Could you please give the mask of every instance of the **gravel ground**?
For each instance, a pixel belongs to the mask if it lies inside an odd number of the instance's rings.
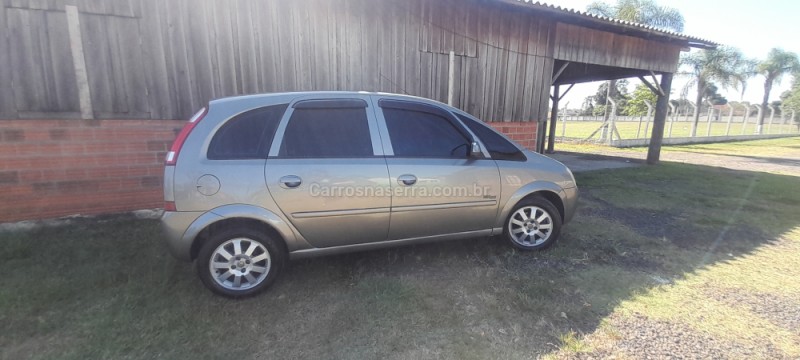
[[[725,289],[708,289],[706,292],[709,297],[734,307],[744,308],[753,313],[777,326],[794,332],[800,335],[800,299],[793,299],[775,294],[746,292],[740,289],[730,288]]]
[[[753,346],[720,339],[693,329],[685,325],[655,320],[639,315],[627,318],[613,317],[611,323],[618,336],[619,340],[604,348],[590,353],[582,353],[558,358],[589,359],[610,359],[614,358],[649,359],[789,359],[781,351],[770,344],[762,346]]]

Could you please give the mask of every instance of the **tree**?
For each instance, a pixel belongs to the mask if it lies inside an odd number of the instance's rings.
[[[761,105],[763,109],[767,109],[769,98],[773,83],[779,82],[784,75],[788,73],[800,71],[800,63],[796,54],[777,48],[770,49],[767,59],[758,64],[757,69],[758,73],[765,77],[764,90],[764,95]],[[758,119],[758,125],[756,131],[757,134],[761,134],[766,113],[766,111],[762,111]]]
[[[594,103],[598,105],[609,105],[608,100],[609,95],[617,103],[618,109],[618,114],[619,114],[628,98],[628,92],[627,87],[629,83],[627,79],[622,79],[612,83],[614,87],[610,92],[608,91],[610,82],[604,82],[599,85],[596,93],[593,97]]]
[[[745,58],[743,54],[737,49],[725,46],[721,46],[715,49],[695,51],[681,56],[680,65],[689,70],[678,74],[692,76],[684,91],[693,86],[698,87],[695,100],[696,105],[691,133],[692,138],[696,135],[696,131],[700,115],[700,109],[704,100],[708,94],[708,89],[712,82],[724,88],[733,87],[738,90],[739,86],[744,87],[746,79],[753,74],[754,62]]]
[[[654,0],[618,0],[615,4],[598,1],[593,2],[587,6],[587,13],[624,20],[678,32],[682,32],[684,25],[684,18],[677,9],[658,5]],[[615,80],[609,80],[606,86],[609,95],[615,100],[614,91],[617,87],[615,85]],[[609,113],[605,112],[605,120],[608,120]],[[597,106],[594,111],[598,111],[601,106]]]
[[[800,111],[800,82],[798,78],[800,74],[796,74],[793,79],[791,88],[781,94],[780,98],[784,107],[788,109],[792,109],[796,111]]]
[[[657,100],[657,95],[651,91],[648,87],[643,84],[638,84],[623,110],[623,114],[631,116],[638,116],[647,115],[648,111],[648,107],[644,101],[648,101],[654,106]]]
[[[677,32],[682,32],[684,25],[684,19],[681,13],[677,9],[658,5],[654,0],[618,0],[614,5],[608,3],[596,1],[587,6],[587,12],[598,15],[639,23]]]
[[[709,102],[713,105],[724,105],[728,103],[728,100],[720,94],[718,92],[718,88],[714,83],[710,83],[707,87],[704,93],[703,98]]]

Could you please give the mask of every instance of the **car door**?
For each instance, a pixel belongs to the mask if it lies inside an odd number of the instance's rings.
[[[370,109],[368,96],[333,97],[303,97],[292,103],[278,129],[265,168],[265,178],[269,190],[281,210],[309,243],[316,247],[328,247],[386,240],[389,224],[391,195],[388,191],[389,185],[388,174],[380,143],[374,112]]]
[[[491,159],[471,155],[472,136],[445,108],[425,103],[387,98],[378,98],[377,102],[379,106],[378,122],[382,136],[391,185],[393,190],[389,239],[402,239],[461,233],[491,229],[497,212],[500,187],[499,171],[495,162]]]

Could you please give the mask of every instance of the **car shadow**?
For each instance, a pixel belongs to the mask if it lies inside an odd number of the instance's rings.
[[[380,344],[391,339],[436,347],[454,346],[480,357],[501,354],[511,356],[549,353],[565,332],[592,333],[624,301],[656,287],[678,280],[701,269],[744,256],[777,240],[781,235],[800,224],[800,219],[785,220],[781,227],[766,229],[740,219],[765,210],[768,201],[777,200],[790,207],[796,205],[782,200],[765,185],[757,185],[750,198],[742,198],[743,189],[754,182],[758,184],[798,182],[796,177],[683,164],[666,164],[679,169],[677,178],[671,178],[671,170],[650,177],[635,174],[655,168],[608,170],[578,176],[582,197],[576,220],[564,229],[562,239],[551,249],[540,252],[522,252],[512,249],[503,238],[487,238],[427,244],[296,261],[266,297],[256,298],[253,302],[269,304],[275,295],[301,309],[326,304],[318,309],[328,315],[314,325],[320,336],[331,336],[343,344],[361,343],[337,330],[345,323],[349,334]],[[709,185],[699,191],[709,191],[688,209],[680,205],[693,197],[689,189],[669,200],[670,194],[656,185],[671,181],[690,180],[694,177],[724,176],[741,180],[734,186]],[[382,356],[391,356],[397,350],[390,346],[376,345],[374,351]],[[629,184],[608,182],[608,178],[623,180],[630,175],[637,178]],[[642,185],[653,190],[652,195],[631,190]],[[717,212],[719,216],[707,216],[708,211]]]

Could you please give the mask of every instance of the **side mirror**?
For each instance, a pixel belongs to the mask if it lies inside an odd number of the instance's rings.
[[[480,144],[476,142],[472,142],[471,145],[469,157],[482,157],[483,155]]]

